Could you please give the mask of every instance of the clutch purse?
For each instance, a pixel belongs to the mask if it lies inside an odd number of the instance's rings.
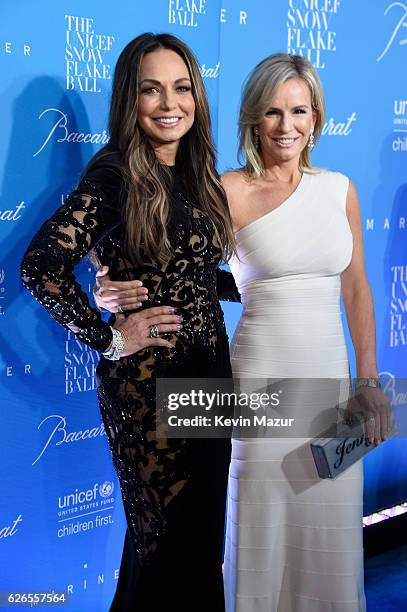
[[[365,456],[372,450],[376,448],[375,444],[370,442],[368,438],[365,434],[363,413],[353,413],[356,421],[350,424],[344,422],[338,426],[337,436],[329,437],[325,437],[314,440],[310,446],[319,477],[323,479],[335,479],[356,462]],[[392,437],[397,433],[394,424],[387,437]]]

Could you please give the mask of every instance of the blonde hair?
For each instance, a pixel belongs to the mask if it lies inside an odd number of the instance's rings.
[[[301,56],[282,53],[278,53],[269,56],[260,62],[249,75],[244,85],[241,102],[239,118],[239,145],[238,156],[240,161],[244,157],[244,163],[247,174],[253,178],[261,176],[264,172],[264,164],[260,153],[255,146],[254,129],[263,119],[278,88],[289,79],[295,78],[304,80],[310,89],[312,109],[316,116],[314,131],[315,143],[321,135],[325,120],[325,109],[323,89],[316,70],[308,60]],[[308,147],[301,152],[299,166],[300,171],[313,168]]]

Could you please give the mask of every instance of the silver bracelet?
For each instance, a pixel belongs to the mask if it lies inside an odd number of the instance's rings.
[[[377,378],[359,378],[355,379],[355,391],[359,388],[364,387],[381,388],[380,380]]]
[[[111,360],[115,361],[120,359],[124,351],[125,343],[125,338],[123,334],[120,330],[111,327],[112,333],[112,341],[110,345],[106,351],[102,353],[105,358]]]

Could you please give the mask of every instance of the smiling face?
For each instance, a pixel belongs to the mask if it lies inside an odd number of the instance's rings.
[[[314,128],[316,116],[312,109],[310,88],[302,78],[290,78],[279,87],[264,118],[257,127],[260,141],[260,149],[266,166],[270,163],[299,162],[302,150],[308,145],[310,133]]]
[[[145,55],[141,61],[140,72],[138,115],[137,119],[139,125],[149,138],[153,146],[168,145],[176,150],[180,140],[193,125],[195,113],[195,102],[192,92],[190,75],[187,66],[181,57],[173,51],[168,49],[159,49]]]

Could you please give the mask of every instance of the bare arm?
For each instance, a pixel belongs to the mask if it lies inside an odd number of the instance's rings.
[[[376,338],[373,302],[369,283],[366,275],[360,210],[357,193],[354,185],[350,182],[348,191],[346,207],[347,215],[353,237],[353,253],[351,262],[347,269],[342,273],[341,282],[342,296],[356,357],[357,378],[377,378],[376,349]]]
[[[242,182],[240,174],[236,171],[232,170],[224,173],[220,176],[221,182],[224,189],[227,197],[227,201],[232,221],[233,226],[235,230],[239,226],[238,221],[238,212],[237,203],[241,194]]]
[[[347,198],[346,211],[353,238],[353,253],[351,262],[347,269],[342,273],[341,280],[342,296],[356,357],[357,378],[378,378],[376,359],[376,337],[373,301],[365,270],[365,263],[360,209],[356,189],[350,181]],[[360,387],[349,405],[358,413],[361,409],[365,416],[366,434],[370,440],[376,444],[386,439],[392,426],[391,406],[387,397],[378,388]]]

